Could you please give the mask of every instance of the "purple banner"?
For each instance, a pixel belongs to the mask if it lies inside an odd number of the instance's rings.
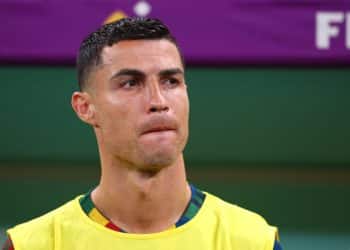
[[[77,50],[81,41],[86,35],[100,26],[104,22],[125,16],[147,16],[160,18],[168,25],[177,38],[188,62],[196,64],[322,64],[330,65],[335,64],[350,64],[350,0],[247,0],[187,1],[183,0],[173,1],[149,0],[71,0],[0,0],[0,62],[31,63],[74,63]]]

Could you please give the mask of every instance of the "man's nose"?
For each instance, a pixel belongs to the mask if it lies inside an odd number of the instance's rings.
[[[169,107],[167,103],[166,97],[165,97],[160,85],[161,84],[157,81],[154,81],[149,84],[148,93],[149,98],[148,105],[148,111],[149,113],[160,112],[165,112],[169,110]]]

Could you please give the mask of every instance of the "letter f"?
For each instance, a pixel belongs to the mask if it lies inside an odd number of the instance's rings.
[[[316,47],[319,49],[329,49],[330,47],[330,38],[338,36],[339,32],[339,28],[336,26],[332,26],[332,23],[342,23],[344,20],[344,14],[341,12],[317,12],[316,15]]]

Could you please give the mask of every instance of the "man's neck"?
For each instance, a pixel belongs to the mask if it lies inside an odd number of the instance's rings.
[[[105,167],[104,165],[100,184],[92,193],[92,199],[96,207],[111,221],[125,230],[130,233],[151,233],[163,231],[173,226],[183,213],[190,199],[191,193],[190,188],[186,180],[183,157],[182,156],[172,165],[164,168],[157,172],[150,172],[137,170],[115,166]]]

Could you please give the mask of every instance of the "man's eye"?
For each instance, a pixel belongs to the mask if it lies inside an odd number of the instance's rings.
[[[126,80],[122,82],[120,83],[122,84],[120,84],[122,88],[130,88],[134,87],[138,85],[138,81],[134,79],[129,79],[131,80]]]
[[[176,78],[167,78],[169,79],[164,79],[163,83],[169,85],[174,86],[179,84],[181,82]]]

